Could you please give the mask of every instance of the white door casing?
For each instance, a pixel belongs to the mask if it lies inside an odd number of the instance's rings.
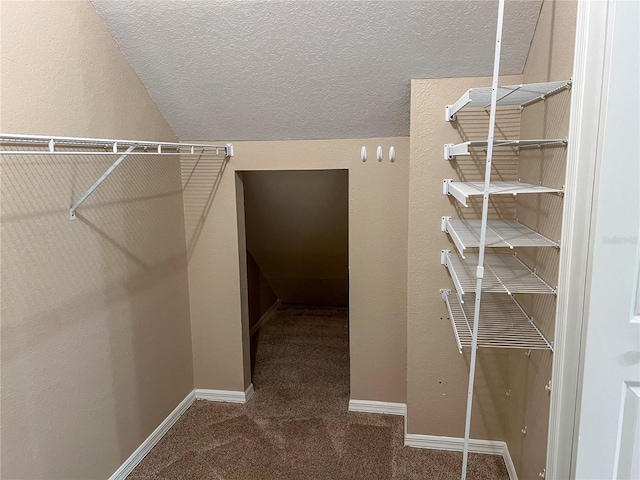
[[[591,216],[591,227],[585,305],[585,333],[582,351],[581,388],[576,412],[577,446],[572,479],[640,479],[640,165],[640,38],[638,26],[640,22],[640,2],[633,0],[609,0],[606,15],[607,28],[602,97],[598,133],[597,166]]]

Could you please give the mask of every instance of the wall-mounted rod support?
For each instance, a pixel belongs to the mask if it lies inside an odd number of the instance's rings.
[[[105,172],[80,198],[70,209],[70,220],[76,220],[76,210],[98,187],[124,160],[136,147],[137,145],[133,144],[105,171]]]

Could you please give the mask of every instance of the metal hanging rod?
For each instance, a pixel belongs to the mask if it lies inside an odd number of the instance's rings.
[[[132,146],[136,146],[130,154],[141,155],[200,155],[204,154],[229,157],[233,157],[233,144],[218,145],[145,141],[52,136],[12,134],[0,133],[0,143],[2,147],[0,155],[120,155]],[[25,146],[34,147],[34,150],[6,150],[6,145],[17,146]],[[57,147],[64,147],[66,150],[58,150]],[[104,151],[96,150],[100,148]]]
[[[76,220],[76,210],[125,159],[128,155],[183,156],[220,156],[228,159],[234,155],[233,144],[229,143],[224,145],[161,142],[147,141],[106,139],[12,134],[0,133],[0,155],[119,155],[119,157],[105,172],[70,208],[69,215],[70,220]],[[26,145],[36,148],[33,150],[6,150],[6,145],[21,147]],[[57,150],[56,147],[61,147],[65,150]],[[97,150],[102,147],[103,151]]]

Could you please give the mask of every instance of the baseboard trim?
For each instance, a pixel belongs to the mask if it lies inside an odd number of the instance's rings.
[[[405,434],[404,445],[410,447],[452,451],[463,452],[464,439],[459,437],[434,436],[430,435],[412,434]],[[489,454],[502,456],[506,466],[507,471],[511,480],[518,480],[517,474],[507,445],[504,441],[495,441],[474,439],[470,439],[469,444],[469,451],[473,453]]]
[[[195,389],[195,398],[199,400],[204,400],[221,402],[240,403],[246,403],[251,399],[254,393],[253,384],[250,384],[248,388],[244,391],[215,390],[209,389]]]
[[[352,412],[374,413],[378,414],[401,415],[406,417],[406,413],[407,409],[406,404],[402,403],[382,402],[378,401],[360,400],[355,400],[351,399],[349,402],[348,410]]]
[[[518,480],[517,472],[508,448],[506,442],[502,442],[504,443],[504,447],[502,455],[505,462],[506,468],[510,478],[510,480]]]
[[[405,434],[405,446],[451,451],[463,451],[464,439],[457,437],[436,436],[416,434]],[[499,455],[503,454],[505,443],[501,441],[495,441],[470,439],[469,444],[469,451],[475,453],[479,453]]]
[[[250,336],[253,336],[263,325],[271,316],[280,305],[281,301],[277,299],[272,306],[262,315],[258,321],[250,330]]]
[[[142,443],[133,453],[109,478],[109,480],[124,480],[136,467],[153,448],[167,432],[177,421],[195,400],[196,396],[193,390],[180,403],[165,419]]]

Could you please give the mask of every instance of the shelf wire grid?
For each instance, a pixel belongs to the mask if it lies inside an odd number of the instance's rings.
[[[478,328],[478,347],[548,350],[554,350],[551,345],[513,297],[483,291]],[[474,301],[461,303],[458,297],[444,290],[442,296],[446,304],[459,351],[471,346],[472,339],[474,308]]]
[[[489,220],[487,224],[486,239],[486,247],[506,247],[510,248],[521,247],[559,247],[559,243],[551,240],[538,233],[515,220]],[[480,240],[481,219],[452,219],[445,216],[445,229],[455,240],[456,245],[463,256],[465,248],[478,248]]]
[[[511,295],[518,293],[545,294],[556,294],[556,290],[550,286],[530,269],[514,255],[508,254],[490,254],[484,256],[484,264],[485,268],[482,288],[483,292],[501,293]],[[447,250],[446,255],[446,264],[462,302],[466,303],[462,297],[468,293],[474,293],[476,289],[476,271],[479,260],[478,254],[467,254],[465,258]]]
[[[563,81],[557,81],[555,82],[549,82],[503,86],[499,86],[498,91],[497,106],[526,106],[541,99],[570,87],[571,82]],[[488,108],[491,102],[491,87],[482,87],[480,88],[473,88],[464,94],[463,98],[468,97],[468,102],[463,106],[471,108]]]
[[[489,195],[515,195],[522,194],[563,193],[563,189],[559,189],[555,188],[515,181],[501,181],[499,182],[491,182],[489,188]],[[445,180],[446,186],[446,193],[452,195],[461,203],[466,207],[468,197],[473,196],[482,196],[484,193],[484,182],[462,182]]]

